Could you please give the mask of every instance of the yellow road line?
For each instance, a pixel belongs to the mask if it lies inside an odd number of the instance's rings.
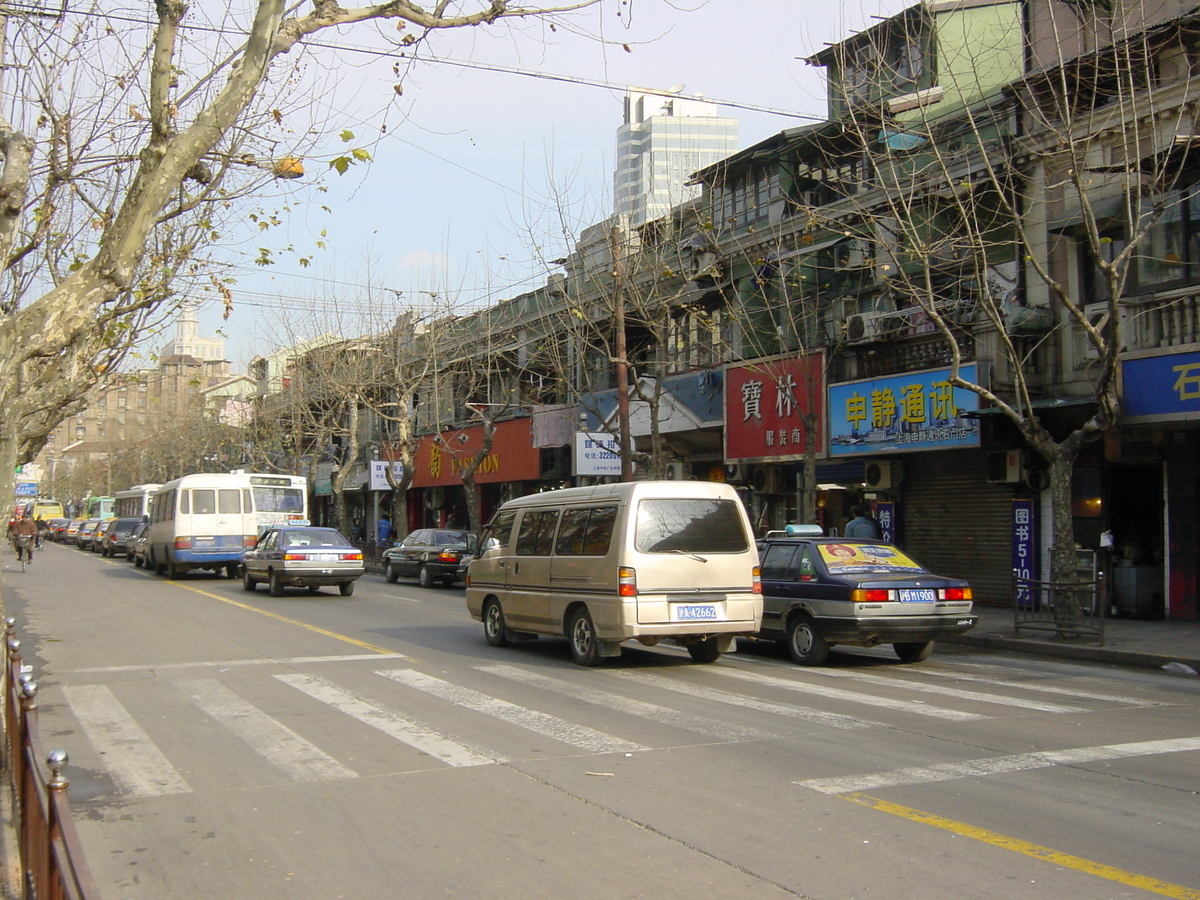
[[[1200,891],[1120,869],[1037,845],[1018,839],[893,803],[862,793],[837,794],[842,799],[883,812],[935,827],[954,834],[974,839],[1037,859],[1123,884],[1138,889],[1179,900],[1200,900]]]
[[[225,597],[178,582],[171,582],[173,585],[209,598],[295,626],[384,655],[395,656],[395,651],[387,649],[371,644],[297,620],[271,612]]]

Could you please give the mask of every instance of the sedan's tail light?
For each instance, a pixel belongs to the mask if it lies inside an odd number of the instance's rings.
[[[867,602],[875,603],[880,602],[886,602],[892,600],[892,592],[886,589],[857,589],[852,592],[851,600],[856,603]]]
[[[350,553],[343,553],[340,558],[345,561],[361,561],[364,555],[360,552],[352,552]]]
[[[965,588],[949,588],[942,591],[942,599],[949,600],[973,600],[972,588],[967,587]]]
[[[439,561],[443,563],[456,563],[459,558],[459,552],[455,550],[444,550],[439,553]]]

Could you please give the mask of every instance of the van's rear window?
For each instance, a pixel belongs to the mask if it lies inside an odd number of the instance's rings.
[[[689,498],[667,499],[643,499],[638,506],[635,547],[640,552],[733,553],[746,551],[750,545],[737,502],[732,500]]]

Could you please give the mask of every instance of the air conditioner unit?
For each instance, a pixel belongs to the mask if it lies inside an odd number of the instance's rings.
[[[678,462],[670,462],[666,465],[665,476],[663,476],[668,480],[680,481],[688,479],[685,463],[676,461]]]
[[[1025,480],[1028,468],[1027,455],[1026,451],[1018,449],[989,452],[987,460],[987,482],[992,483],[1019,483]]]
[[[1083,311],[1088,322],[1097,328],[1103,321],[1104,327],[1101,332],[1107,340],[1112,340],[1113,329],[1110,321],[1105,321],[1105,317],[1111,312],[1109,304],[1102,302],[1085,305]],[[1098,358],[1098,353],[1095,346],[1080,328],[1077,328],[1078,354],[1082,359],[1089,360]],[[1122,305],[1119,309],[1121,333],[1121,345],[1117,352],[1124,352],[1129,349],[1130,338],[1129,331],[1131,320],[1128,309]]]
[[[872,489],[885,490],[897,488],[902,478],[902,465],[899,461],[883,460],[874,460],[866,463],[864,474],[864,481],[866,486]]]
[[[899,320],[894,313],[858,313],[848,317],[846,328],[846,337],[849,342],[876,340],[897,330]]]
[[[846,338],[847,319],[850,314],[851,304],[843,299],[836,299],[827,307],[822,316],[822,321],[826,339],[833,344]]]
[[[725,482],[732,484],[746,484],[749,480],[749,467],[739,464],[726,464],[724,469],[725,473]]]
[[[755,466],[751,472],[750,483],[755,492],[763,494],[777,494],[783,492],[783,483],[782,470],[776,466]]]

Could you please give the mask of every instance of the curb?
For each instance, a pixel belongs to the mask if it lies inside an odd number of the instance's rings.
[[[1136,668],[1161,669],[1173,663],[1182,663],[1200,674],[1200,659],[1179,657],[1099,646],[1085,646],[1010,637],[993,633],[978,635],[964,635],[943,639],[943,643],[988,649],[1013,651],[1035,655],[1082,661],[1090,661]]]

